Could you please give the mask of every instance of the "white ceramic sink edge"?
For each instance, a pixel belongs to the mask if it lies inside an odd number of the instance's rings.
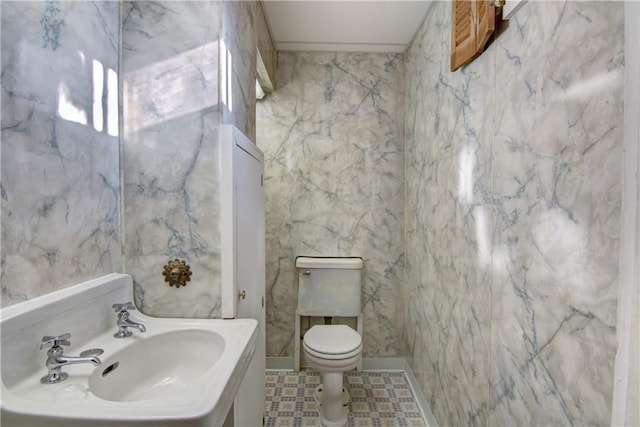
[[[257,333],[257,322],[252,319],[175,319],[153,318],[136,311],[131,312],[132,320],[142,323],[148,328],[144,334],[135,330],[132,337],[117,339],[112,336],[115,331],[115,315],[110,305],[132,300],[132,282],[128,275],[113,274],[13,306],[2,310],[2,421],[14,426],[135,426],[141,424],[195,426],[219,426],[223,424],[254,352]],[[103,370],[113,355],[130,346],[143,345],[168,333],[180,334],[183,331],[205,331],[219,335],[224,342],[224,348],[212,367],[185,390],[160,397],[130,401],[118,401],[103,399],[93,394],[88,385],[88,379],[95,370]],[[66,355],[77,356],[81,351],[92,348],[101,348],[106,351],[100,357],[104,364],[96,367],[90,364],[73,365],[63,368],[70,375],[66,381],[51,385],[41,385],[38,380],[47,372],[44,363],[47,354],[39,349],[41,336],[59,334],[71,331],[71,346],[64,349]],[[164,355],[151,354],[149,361]]]

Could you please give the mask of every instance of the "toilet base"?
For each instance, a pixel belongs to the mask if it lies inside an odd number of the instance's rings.
[[[314,397],[318,405],[318,410],[320,417],[320,423],[322,427],[346,427],[348,423],[348,404],[350,397],[348,391],[342,387],[343,376],[342,373],[322,373],[323,382],[314,393]]]

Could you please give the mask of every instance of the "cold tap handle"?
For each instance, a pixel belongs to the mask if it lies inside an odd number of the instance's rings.
[[[41,350],[45,348],[54,347],[65,346],[69,346],[70,342],[71,334],[66,332],[65,334],[58,336],[44,336],[41,343],[40,348]]]

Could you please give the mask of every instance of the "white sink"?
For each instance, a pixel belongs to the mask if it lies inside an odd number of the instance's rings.
[[[95,370],[89,378],[89,390],[99,398],[113,401],[130,402],[154,399],[174,402],[190,392],[198,389],[195,385],[203,381],[210,369],[215,369],[217,363],[224,351],[225,341],[220,335],[212,331],[191,329],[193,330],[167,332],[133,343],[104,360],[101,368]],[[198,396],[188,396],[192,399]]]
[[[156,427],[173,426],[215,427],[223,425],[255,349],[257,322],[252,319],[165,319],[146,316],[137,311],[131,311],[131,319],[146,326],[145,334],[133,329],[133,337],[114,339],[116,316],[111,305],[133,300],[131,277],[126,275],[113,274],[16,305],[2,310],[2,387],[0,416],[3,426],[92,427],[152,425]],[[46,351],[38,349],[44,335],[58,335],[71,332],[71,345],[65,348],[65,355],[77,356],[84,350],[102,348],[101,365],[83,364],[65,366],[62,370],[69,374],[68,380],[54,384],[40,384],[40,378],[48,372],[45,367]]]

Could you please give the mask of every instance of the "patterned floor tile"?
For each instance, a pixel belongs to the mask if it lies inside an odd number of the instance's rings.
[[[350,372],[345,375],[347,388],[351,397],[349,404],[349,427],[425,427],[424,423],[404,372]],[[319,427],[319,418],[313,393],[321,381],[321,375],[316,372],[308,370],[297,372],[268,370],[266,374],[266,408],[265,427]]]

